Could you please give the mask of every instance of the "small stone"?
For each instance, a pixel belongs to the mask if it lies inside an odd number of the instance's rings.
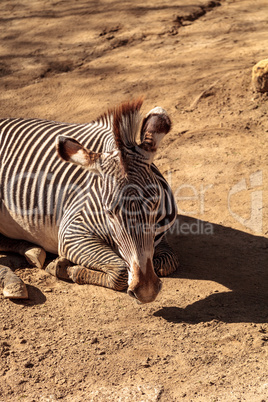
[[[268,92],[268,59],[264,59],[256,64],[253,68],[252,71],[252,83],[255,90],[262,93]]]
[[[52,289],[50,288],[46,288],[45,287],[44,292],[52,292]]]
[[[150,367],[150,360],[151,360],[149,357],[145,360],[146,361],[141,364],[143,368],[144,367],[146,368]]]

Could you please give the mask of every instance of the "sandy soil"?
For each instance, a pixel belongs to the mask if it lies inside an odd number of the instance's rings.
[[[173,277],[165,278],[162,294],[150,305],[139,306],[125,294],[91,286],[82,286],[57,280],[44,272],[26,267],[23,260],[18,260],[18,273],[28,285],[30,299],[26,302],[12,302],[1,297],[0,326],[0,401],[234,401],[268,401],[268,206],[268,129],[267,116],[268,96],[254,93],[251,86],[251,71],[254,64],[267,57],[268,29],[268,8],[266,0],[227,0],[209,2],[204,0],[82,1],[1,0],[0,92],[1,116],[45,118],[69,122],[87,122],[121,101],[145,94],[144,113],[158,104],[167,109],[173,121],[173,130],[163,142],[156,163],[171,183],[179,208],[178,223],[169,237],[181,261],[181,267]]]

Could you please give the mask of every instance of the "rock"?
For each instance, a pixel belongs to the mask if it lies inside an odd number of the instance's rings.
[[[263,92],[268,92],[268,59],[266,59],[259,62],[253,67],[252,72],[252,82],[254,89],[258,92],[265,93]]]

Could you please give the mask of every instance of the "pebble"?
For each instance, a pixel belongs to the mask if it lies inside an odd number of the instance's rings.
[[[264,59],[266,60],[262,60],[255,65],[254,66],[252,70],[252,83],[255,90],[262,93],[268,92],[268,59]]]

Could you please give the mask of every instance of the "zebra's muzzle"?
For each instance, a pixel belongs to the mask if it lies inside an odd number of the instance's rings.
[[[131,290],[129,288],[127,292],[129,296],[133,298],[139,300],[137,299],[135,293]]]
[[[132,279],[127,292],[130,297],[135,298],[138,302],[143,303],[149,303],[154,301],[160,291],[162,287],[162,283],[155,273],[152,263],[149,258],[147,261],[145,274],[138,265],[134,263],[132,269]]]

